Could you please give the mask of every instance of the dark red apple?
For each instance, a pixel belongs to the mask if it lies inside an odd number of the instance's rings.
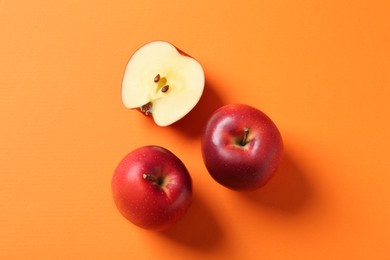
[[[136,225],[143,228],[151,230],[165,230],[173,225],[184,216],[191,204],[192,196],[192,182],[188,171],[180,159],[167,149],[157,146],[143,146],[131,152],[122,159],[118,165],[112,177],[112,192],[115,203],[122,215]]]
[[[206,167],[212,177],[219,183],[233,190],[255,190],[266,184],[276,171],[281,160],[283,151],[283,144],[281,135],[278,129],[271,119],[264,113],[253,107],[242,104],[230,104],[220,108],[213,113],[208,121],[202,137],[201,144],[203,159]]]

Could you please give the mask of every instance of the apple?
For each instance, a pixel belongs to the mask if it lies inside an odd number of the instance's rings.
[[[146,229],[159,231],[167,229],[172,226],[184,216],[191,204],[192,198],[192,181],[188,171],[180,159],[171,152],[163,147],[150,145],[141,147],[134,150],[125,156],[119,163],[116,168],[112,177],[111,187],[114,201],[120,213],[126,218],[134,224],[142,228]]]
[[[201,141],[201,147],[203,159],[206,167],[210,175],[219,183],[233,190],[254,190],[259,188],[266,184],[276,171],[281,160],[283,151],[283,144],[281,135],[277,127],[267,115],[256,108],[243,104],[229,104],[218,109],[212,114],[207,123]]]
[[[199,62],[170,43],[165,41],[153,41],[142,46],[131,57],[126,67],[122,84],[122,100],[125,107],[131,109],[137,109],[148,116],[152,116],[156,124],[160,126],[167,126],[179,120],[191,111],[201,98],[204,89],[205,79],[203,68]]]

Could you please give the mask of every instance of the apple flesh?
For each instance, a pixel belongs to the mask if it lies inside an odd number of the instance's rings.
[[[163,147],[155,146],[145,146],[134,150],[124,157],[117,166],[112,177],[111,187],[114,201],[118,209],[122,215],[134,224],[145,229],[154,230],[165,230],[172,226],[184,216],[191,204],[192,196],[192,182],[188,171],[182,161],[171,152]]]
[[[199,62],[171,44],[165,41],[154,41],[144,45],[135,52],[127,64],[122,85],[122,101],[126,108],[133,109],[137,109],[148,116],[152,116],[156,124],[160,126],[167,126],[179,120],[192,110],[201,98],[203,91],[205,82],[205,78],[203,69]]]
[[[256,108],[242,104],[230,104],[220,108],[213,113],[208,121],[202,137],[201,144],[202,154],[205,165],[211,176],[219,183],[233,190],[255,190],[266,184],[276,171],[281,160],[283,151],[283,144],[280,132],[271,119],[265,114]]]

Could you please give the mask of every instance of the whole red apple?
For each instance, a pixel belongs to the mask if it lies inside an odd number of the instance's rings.
[[[192,182],[188,171],[182,161],[171,152],[163,147],[155,146],[145,146],[134,150],[124,157],[118,165],[112,177],[112,192],[115,203],[122,215],[136,225],[143,228],[153,230],[165,230],[173,225],[184,216],[191,204],[192,196]]]
[[[254,190],[266,184],[276,171],[281,160],[283,149],[283,144],[280,132],[274,123],[266,114],[255,108],[244,104],[231,104],[222,107],[215,111],[208,121],[202,137],[201,143],[203,159],[206,167],[212,177],[221,184],[233,190]]]

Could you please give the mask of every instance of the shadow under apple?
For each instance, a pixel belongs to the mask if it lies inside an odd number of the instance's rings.
[[[196,106],[184,117],[180,120],[176,122],[172,125],[173,127],[189,137],[194,138],[199,137],[202,133],[205,127],[208,120],[213,112],[225,104],[215,90],[215,86],[211,79],[206,78],[205,87],[201,98]]]
[[[289,155],[285,153],[282,159],[282,162],[278,170],[272,178],[266,185],[255,191],[249,192],[242,192],[243,196],[256,204],[268,206],[268,207],[280,210],[286,213],[293,213],[297,212],[305,207],[313,196],[313,189],[305,176],[305,174],[292,159]]]
[[[222,229],[219,225],[215,216],[211,212],[199,196],[194,196],[192,204],[185,216],[181,220],[168,230],[162,232],[161,234],[168,238],[176,241],[192,248],[204,251],[212,250],[220,241],[223,237]]]

